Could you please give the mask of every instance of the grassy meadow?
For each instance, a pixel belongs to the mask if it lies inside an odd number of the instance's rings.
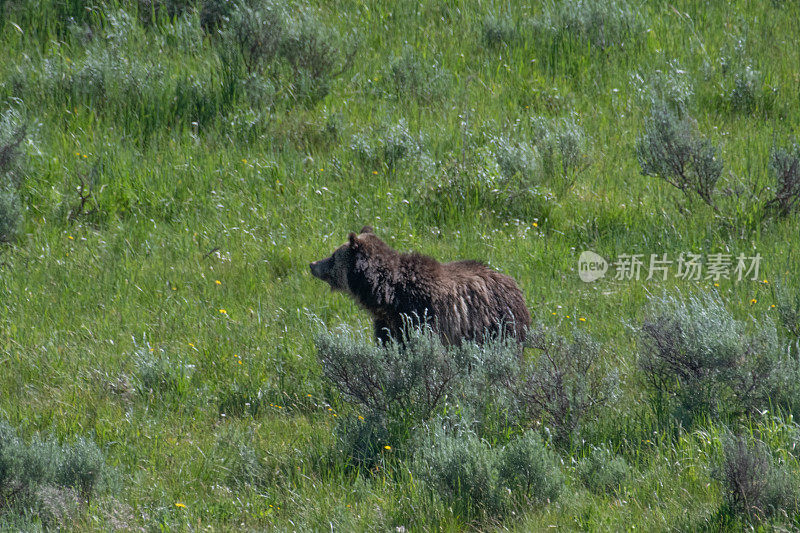
[[[534,3],[334,1],[317,4],[211,0],[0,0],[0,530],[164,531],[231,530],[363,531],[494,530],[790,530],[800,528],[800,318],[799,237],[800,5],[795,1],[673,2],[609,0]],[[311,277],[308,264],[329,254],[366,223],[397,250],[422,252],[440,260],[479,259],[518,280],[544,342],[525,351],[524,384],[506,378],[502,394],[478,387],[484,353],[425,416],[402,407],[369,413],[333,380],[325,364],[352,345],[374,361],[386,356],[370,346],[371,320],[354,302]],[[625,254],[644,254],[641,278],[580,280],[577,258],[588,249],[613,262]],[[731,277],[683,279],[674,275],[680,253],[730,255]],[[644,280],[651,253],[675,260],[667,280]],[[757,279],[734,279],[738,254],[762,257]]]

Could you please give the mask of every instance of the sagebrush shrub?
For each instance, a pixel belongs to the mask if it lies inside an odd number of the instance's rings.
[[[60,444],[54,436],[36,434],[27,442],[18,436],[16,430],[4,420],[0,420],[0,521],[10,517],[10,524],[16,524],[31,513],[47,528],[64,527],[64,520],[68,519],[72,508],[77,508],[79,501],[88,502],[103,487],[107,487],[112,473],[101,450],[93,441],[80,437],[71,443]]]
[[[482,515],[499,515],[504,513],[508,505],[508,493],[500,483],[497,465],[497,452],[490,447],[488,443],[469,431],[452,434],[443,430],[437,430],[430,436],[428,441],[416,451],[415,471],[443,497],[448,500],[463,514],[469,517],[478,517]]]
[[[531,126],[533,134],[533,139],[538,151],[541,170],[545,179],[554,185],[561,193],[573,186],[577,174],[587,163],[588,142],[582,127],[570,118],[549,120],[543,117],[537,116],[531,118]]]
[[[639,364],[656,398],[669,399],[673,404],[664,406],[680,421],[690,425],[698,416],[710,416],[716,419],[726,419],[774,407],[793,407],[797,402],[796,395],[797,387],[791,384],[798,374],[798,362],[783,352],[774,323],[766,319],[762,324],[754,323],[751,328],[745,323],[735,319],[719,299],[709,296],[672,297],[665,296],[655,301],[654,309],[641,326]]]
[[[800,291],[792,291],[787,288],[785,284],[780,282],[775,285],[774,292],[777,310],[782,324],[786,328],[796,337],[800,337]]]
[[[537,433],[529,430],[509,442],[501,451],[498,458],[498,471],[500,483],[510,491],[512,497],[520,504],[524,506],[548,503],[557,500],[563,489],[564,483],[564,477],[557,464],[557,456],[547,448]]]
[[[579,461],[576,468],[576,474],[586,488],[598,494],[605,494],[612,493],[618,490],[628,477],[630,473],[630,467],[625,459],[616,455],[606,446],[592,447],[590,453]]]
[[[263,68],[275,60],[279,52],[286,25],[286,16],[281,5],[271,2],[265,2],[256,7],[251,7],[245,4],[238,5],[231,15],[231,19],[226,31],[227,40],[237,46],[240,51],[246,67],[250,73]]]
[[[497,136],[490,141],[497,162],[504,176],[508,179],[517,178],[526,183],[534,183],[538,182],[536,174],[537,168],[538,153],[535,147],[525,142],[516,141],[504,136]]]
[[[795,143],[790,147],[777,147],[772,150],[770,156],[770,169],[775,178],[775,190],[774,197],[767,202],[766,208],[775,212],[781,217],[785,217],[798,210],[800,203],[800,145]]]
[[[105,459],[101,450],[93,441],[79,437],[70,445],[65,448],[63,458],[56,472],[56,480],[58,484],[75,488],[87,501],[93,493],[97,484],[101,481],[106,469]]]
[[[557,204],[557,200],[553,193],[544,186],[518,182],[508,178],[500,168],[492,148],[484,147],[472,153],[462,162],[440,166],[432,177],[419,183],[415,192],[417,200],[411,204],[411,209],[418,209],[416,215],[435,224],[447,222],[457,222],[478,213],[493,215],[504,221],[512,220],[533,221],[543,222],[549,219]]]
[[[17,191],[22,179],[21,156],[21,146],[26,134],[25,128],[21,123],[21,118],[15,110],[9,110],[0,115],[0,243],[13,241],[17,235],[22,218],[20,201]]]
[[[659,104],[665,105],[677,113],[683,113],[688,112],[689,106],[694,94],[693,82],[689,71],[680,64],[678,60],[672,60],[667,65],[648,74],[637,72],[631,75],[631,84],[636,92],[639,106],[648,107]]]
[[[487,15],[482,22],[482,39],[484,44],[491,47],[497,47],[503,44],[509,45],[517,38],[518,34],[513,19],[509,16]]]
[[[512,385],[514,393],[531,418],[543,420],[545,424],[552,432],[554,443],[567,448],[575,439],[585,423],[603,406],[616,396],[618,389],[618,374],[604,367],[601,357],[600,345],[586,333],[577,330],[571,339],[539,326],[530,332],[528,342],[537,352],[517,383]]]
[[[695,193],[708,205],[715,207],[714,195],[716,184],[723,170],[723,161],[717,154],[717,148],[708,140],[703,138],[697,133],[694,121],[686,114],[681,114],[671,109],[665,104],[660,103],[653,106],[649,116],[645,118],[644,133],[638,138],[636,149],[642,175],[656,176],[677,188],[687,195],[691,192]]]
[[[726,511],[755,518],[763,518],[780,513],[792,515],[797,512],[800,501],[800,493],[797,476],[791,473],[773,457],[768,447],[764,442],[745,435],[726,435],[723,440],[723,457],[713,471],[714,478],[722,483]]]
[[[557,500],[564,488],[564,478],[558,466],[558,459],[543,443],[539,435],[530,430],[513,438],[507,445],[493,447],[467,427],[454,428],[438,427],[429,432],[415,450],[414,471],[468,517],[484,518],[501,517],[516,509],[526,509],[533,505],[541,505]]]
[[[243,442],[236,442],[230,448],[231,454],[225,462],[228,473],[227,483],[237,487],[244,487],[248,486],[259,487],[265,486],[269,480],[266,468],[253,445]]]
[[[384,345],[377,345],[358,338],[348,331],[336,336],[323,332],[317,336],[317,352],[324,374],[348,400],[361,407],[362,412],[386,413],[398,417],[409,417],[415,420],[424,420],[431,416],[457,384],[466,371],[469,362],[462,350],[444,347],[438,337],[427,328],[420,329],[410,328],[407,338]]]
[[[292,16],[286,7],[279,3],[267,2],[252,6],[242,3],[231,13],[224,40],[227,46],[232,45],[238,49],[248,73],[258,72],[267,73],[277,79],[289,78],[289,93],[297,100],[306,100],[313,104],[325,97],[329,92],[331,82],[348,68],[356,51],[355,44],[344,39],[335,28],[325,25],[307,9]]]
[[[582,42],[586,42],[602,50],[612,47],[622,47],[642,33],[645,29],[643,20],[637,13],[636,9],[623,0],[603,0],[599,1],[581,0],[568,0],[566,1],[552,1],[544,5],[543,13],[532,20],[532,26],[536,31],[555,35],[570,35]]]
[[[723,77],[721,90],[715,96],[716,103],[722,110],[749,114],[758,111],[765,112],[771,110],[775,102],[776,88],[766,86],[763,74],[753,67],[753,62],[748,52],[748,44],[746,36],[738,36],[722,47],[718,61],[719,70]]]
[[[412,47],[406,45],[398,56],[393,56],[385,70],[384,77],[388,79],[394,92],[398,97],[409,96],[425,104],[429,104],[446,96],[452,82],[452,77],[449,71],[440,65],[438,61],[429,59],[425,61],[419,57]]]

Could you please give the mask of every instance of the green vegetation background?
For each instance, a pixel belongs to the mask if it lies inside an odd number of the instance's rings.
[[[236,48],[244,23],[225,2],[109,2],[0,0],[0,106],[7,134],[17,123],[26,127],[14,186],[21,212],[16,241],[0,245],[0,414],[26,438],[40,432],[68,442],[79,435],[95,441],[118,476],[116,487],[83,505],[62,523],[77,529],[376,529],[459,529],[472,524],[416,481],[401,464],[365,475],[330,457],[338,414],[349,409],[324,380],[314,352],[315,328],[347,324],[368,331],[369,319],[354,303],[310,277],[307,264],[328,254],[365,223],[397,249],[422,251],[441,260],[482,259],[519,280],[535,319],[558,328],[572,323],[602,341],[604,357],[621,371],[624,399],[615,408],[622,423],[600,436],[615,443],[635,471],[620,493],[592,494],[575,481],[573,456],[561,453],[568,491],[559,501],[480,527],[528,530],[560,527],[601,530],[712,527],[723,497],[709,460],[724,428],[712,422],[684,431],[657,432],[641,387],[635,335],[651,296],[674,290],[717,293],[737,318],[765,320],[774,315],[776,283],[797,291],[798,217],[764,217],[761,207],[775,187],[769,164],[772,148],[790,144],[800,119],[800,12],[797,2],[601,2],[599,16],[581,3],[522,5],[487,2],[329,2],[319,6],[291,4],[280,7],[286,39],[280,50]],[[725,166],[716,190],[719,212],[641,171],[635,147],[652,104],[658,100],[676,102],[692,116],[698,131],[715,145]],[[623,253],[742,253],[763,256],[759,281],[579,281],[577,257],[586,248],[612,259]],[[303,62],[309,35],[322,43],[323,71]],[[768,414],[759,423],[797,434],[791,417]],[[576,140],[569,163],[558,139]],[[796,515],[777,518],[798,525]]]

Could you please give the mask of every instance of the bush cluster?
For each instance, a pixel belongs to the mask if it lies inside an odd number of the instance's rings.
[[[568,0],[563,2],[553,1],[546,3],[542,14],[532,20],[533,29],[538,32],[555,36],[570,36],[582,42],[587,42],[601,50],[613,47],[624,47],[627,43],[643,33],[645,29],[644,22],[637,12],[636,8],[623,0],[603,0],[599,1],[581,0]]]
[[[332,81],[348,68],[356,50],[354,43],[348,42],[333,28],[325,25],[307,9],[300,11],[299,15],[291,16],[289,10],[281,4],[268,2],[251,5],[245,2],[236,7],[230,15],[230,20],[223,33],[225,45],[237,49],[248,73],[258,72],[276,79],[286,77],[290,80],[289,91],[296,99],[314,104],[328,94]]]
[[[350,147],[358,161],[370,169],[384,168],[396,169],[402,161],[412,161],[419,173],[426,174],[434,171],[435,163],[425,149],[426,139],[421,133],[412,134],[405,120],[401,119],[398,123],[381,128],[368,128],[351,136]]]
[[[25,137],[26,132],[18,114],[11,109],[0,115],[0,243],[13,241],[17,235],[22,217],[18,189],[22,179],[20,163],[21,151],[20,147]]]
[[[416,451],[417,457],[414,462],[414,471],[463,514],[468,517],[501,516],[514,509],[526,508],[555,501],[563,490],[564,480],[555,456],[543,443],[536,433],[528,431],[516,437],[504,446],[494,448],[475,434],[467,430],[456,433],[438,427]]]
[[[429,328],[408,326],[403,340],[377,346],[346,332],[335,335],[323,332],[318,335],[317,351],[326,378],[356,411],[341,417],[337,429],[337,448],[349,463],[365,470],[385,465],[387,445],[395,458],[415,457],[415,471],[470,516],[500,515],[519,505],[537,504],[556,498],[562,483],[560,473],[553,466],[553,457],[536,433],[521,430],[538,425],[551,435],[555,444],[565,449],[579,441],[584,427],[615,396],[618,378],[601,363],[599,345],[585,334],[575,333],[570,340],[540,326],[528,334],[535,353],[527,362],[515,340],[498,338],[481,346],[468,342],[446,348]],[[619,481],[620,464],[614,463],[602,475]]]
[[[545,186],[522,180],[520,174],[516,174],[511,178],[502,170],[496,156],[497,144],[485,146],[466,154],[463,160],[440,165],[432,177],[419,183],[413,193],[417,197],[411,208],[420,210],[416,215],[435,224],[457,221],[477,213],[489,214],[505,220],[536,221],[540,223],[550,219],[557,202],[555,195]]]
[[[573,119],[548,119],[538,115],[530,118],[529,131],[524,131],[519,127],[515,128],[516,136],[489,135],[489,145],[502,173],[506,179],[522,187],[545,183],[560,192],[565,192],[573,185],[577,174],[586,164],[588,143],[582,128]]]
[[[184,43],[202,42],[202,34],[192,19],[182,19],[171,25],[172,33],[150,35],[127,11],[117,10],[106,14],[103,38],[95,38],[88,43],[85,56],[72,60],[59,56],[45,58],[39,69],[25,72],[22,96],[28,99],[53,99],[71,109],[85,106],[102,115],[117,119],[138,139],[144,142],[156,131],[168,127],[201,129],[227,113],[234,101],[240,80],[226,78],[213,71],[191,72],[182,68],[170,75],[169,64],[155,54],[143,57],[132,51],[141,48],[157,50],[166,46],[165,40],[180,39]]]
[[[591,447],[590,453],[579,461],[576,468],[576,474],[586,488],[598,494],[610,494],[619,490],[629,476],[631,468],[625,458],[615,455],[607,446]]]
[[[54,437],[36,435],[28,442],[18,436],[16,430],[6,421],[0,421],[0,520],[14,522],[30,513],[37,517],[45,527],[58,527],[78,509],[79,504],[89,502],[111,478],[111,471],[106,464],[103,453],[93,441],[79,437],[71,443],[60,444]]]
[[[767,319],[763,324],[749,324],[735,319],[719,299],[711,296],[665,297],[656,300],[649,318],[641,325],[639,364],[653,393],[656,411],[665,414],[670,413],[676,420],[690,427],[697,418],[706,416],[725,421],[766,409],[779,408],[794,409],[798,403],[800,366],[795,358],[785,354],[773,323]]]
[[[688,114],[674,111],[663,102],[653,106],[649,116],[645,119],[644,132],[638,139],[636,149],[642,175],[657,176],[680,190],[687,196],[694,191],[706,204],[716,208],[714,196],[716,184],[723,170],[723,161],[717,154],[717,149],[710,141],[700,136],[696,129],[695,123]]]
[[[772,455],[768,446],[763,442],[751,436],[727,434],[723,439],[723,455],[714,469],[713,477],[722,483],[724,498],[723,510],[734,515],[743,515],[749,518],[763,519],[776,514],[796,514],[800,508],[800,480]]]
[[[636,93],[638,105],[645,108],[660,104],[665,105],[677,113],[688,113],[690,103],[694,94],[694,88],[691,75],[687,69],[682,66],[678,60],[675,59],[650,73],[636,72],[631,77],[631,86]]]
[[[602,362],[599,344],[586,333],[576,330],[572,340],[540,326],[529,334],[529,343],[537,352],[526,370],[514,386],[514,392],[531,418],[542,420],[551,433],[555,443],[566,448],[575,443],[585,422],[594,418],[597,410],[614,399],[618,391],[618,375],[616,371],[605,368]]]
[[[789,147],[774,147],[770,155],[770,169],[775,179],[775,190],[774,197],[766,203],[766,211],[773,211],[780,217],[785,217],[797,211],[800,206],[800,145],[795,143]]]
[[[715,102],[720,109],[736,113],[751,114],[757,111],[764,113],[769,112],[774,106],[777,89],[766,85],[762,73],[755,69],[748,53],[747,38],[739,36],[730,43],[724,46],[718,59],[719,71],[723,78],[721,82],[721,89],[715,96]]]
[[[518,36],[518,31],[513,19],[509,16],[487,15],[482,22],[482,39],[484,44],[492,48],[496,48],[503,44],[508,45],[512,43]]]
[[[383,77],[389,85],[388,90],[398,98],[409,97],[414,99],[423,104],[428,105],[447,96],[453,81],[451,73],[435,60],[423,60],[411,46],[405,45],[399,55],[393,55],[384,69]]]

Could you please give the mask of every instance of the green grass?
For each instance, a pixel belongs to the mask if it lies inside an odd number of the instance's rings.
[[[536,29],[545,6],[333,1],[316,8],[290,4],[290,15],[302,8],[359,45],[355,57],[318,103],[293,98],[293,73],[283,64],[264,72],[257,88],[244,89],[245,69],[223,58],[223,36],[200,29],[198,1],[173,20],[163,11],[149,24],[134,2],[0,2],[0,110],[17,109],[27,125],[19,193],[23,216],[20,239],[0,246],[0,415],[25,436],[46,431],[67,442],[78,436],[94,439],[120,477],[119,486],[87,504],[64,526],[77,529],[247,529],[458,530],[471,526],[528,531],[555,526],[596,530],[742,527],[744,519],[720,515],[722,488],[710,474],[724,424],[710,421],[693,428],[657,428],[636,362],[636,328],[651,296],[675,290],[717,292],[736,317],[778,321],[772,287],[777,282],[800,292],[798,217],[762,220],[758,206],[770,197],[769,154],[774,145],[787,145],[800,118],[800,12],[796,2],[647,2],[632,4],[636,24],[603,50],[576,31]],[[621,373],[623,392],[589,437],[596,444],[611,442],[633,471],[618,494],[597,495],[582,488],[569,453],[561,452],[568,487],[560,500],[487,525],[470,523],[391,456],[385,470],[366,475],[350,468],[334,448],[335,415],[350,410],[324,380],[314,350],[314,328],[347,324],[367,332],[370,320],[355,304],[311,277],[307,264],[328,254],[365,223],[397,249],[427,253],[441,260],[480,259],[518,279],[535,319],[553,325],[574,323],[603,342],[603,354]],[[635,148],[650,106],[639,82],[671,69],[683,70],[693,89],[687,106],[700,132],[714,142],[725,162],[718,199],[722,215],[640,171]],[[462,185],[483,175],[491,136],[531,139],[530,117],[574,120],[587,135],[586,164],[569,192],[532,174],[522,184],[539,186],[550,197],[545,203],[490,198],[491,187]],[[623,253],[761,253],[761,282],[605,281],[585,285],[577,276],[577,257],[588,248],[612,259]],[[395,163],[360,158],[353,146],[356,136],[377,149],[401,119],[420,146]],[[737,66],[746,64],[761,74],[754,104],[745,110],[730,103]],[[391,66],[410,49],[421,66],[421,85],[406,90],[393,80]],[[142,389],[141,357],[161,356],[170,382],[151,391]],[[509,17],[515,38],[492,46],[482,36],[486,16]],[[234,447],[249,447],[261,465],[245,477]],[[798,433],[793,419],[767,415],[752,426],[778,425]],[[83,211],[67,220],[81,202],[77,190],[82,180],[94,186]],[[256,399],[260,407],[224,414],[224,409]],[[800,523],[798,514],[772,519],[790,529]],[[438,75],[436,90],[425,91],[429,77]]]

